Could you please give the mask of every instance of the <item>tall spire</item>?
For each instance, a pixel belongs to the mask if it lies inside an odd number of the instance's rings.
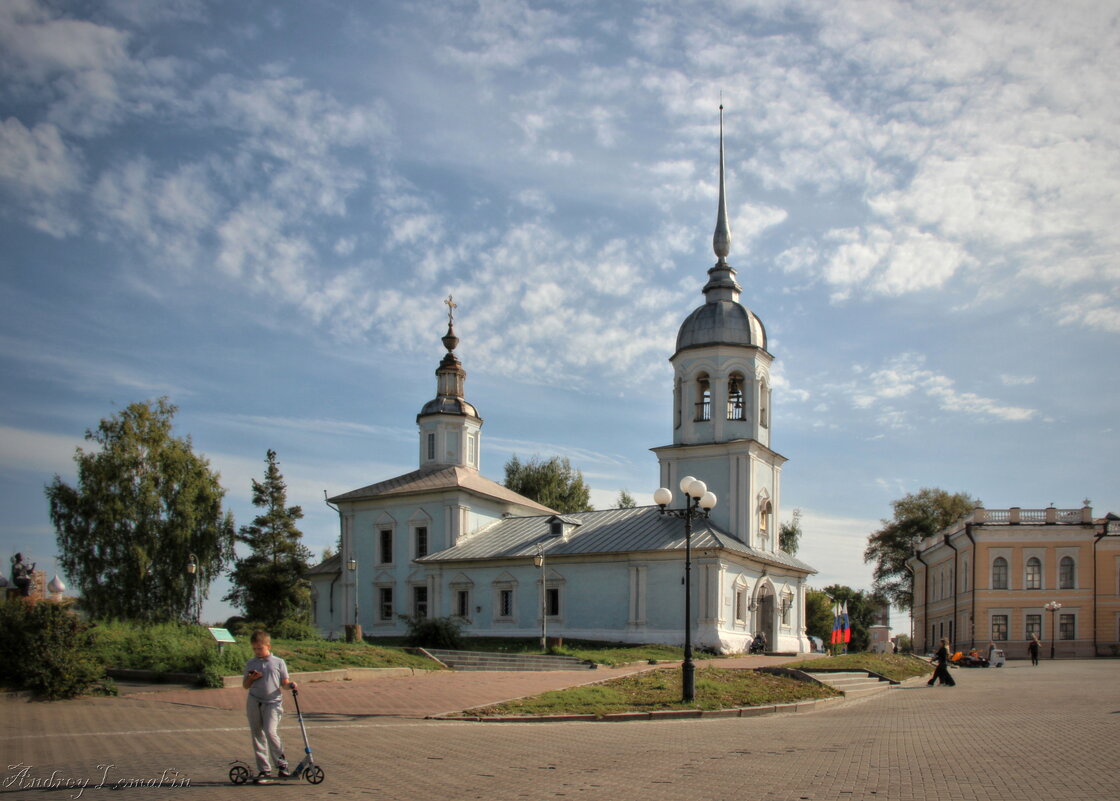
[[[713,238],[713,248],[718,260],[718,265],[726,265],[726,258],[729,254],[731,242],[731,233],[728,221],[726,204],[724,138],[723,133],[723,107],[722,102],[719,107],[720,113],[719,183],[719,194],[717,220]]]

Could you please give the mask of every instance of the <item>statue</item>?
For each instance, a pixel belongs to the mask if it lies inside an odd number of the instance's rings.
[[[11,558],[12,566],[11,575],[13,583],[18,590],[21,597],[26,598],[30,597],[33,587],[33,580],[36,563],[33,562],[29,565],[23,561],[23,557],[22,553],[18,553]]]

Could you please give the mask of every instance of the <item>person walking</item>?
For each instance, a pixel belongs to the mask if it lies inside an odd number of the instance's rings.
[[[1037,634],[1032,634],[1032,637],[1028,644],[1028,652],[1033,666],[1039,666],[1040,643]]]
[[[931,662],[935,662],[937,666],[933,675],[927,683],[927,686],[933,686],[936,681],[940,681],[941,685],[955,686],[955,681],[949,673],[948,664],[950,657],[949,639],[943,637],[940,641],[940,647]]]

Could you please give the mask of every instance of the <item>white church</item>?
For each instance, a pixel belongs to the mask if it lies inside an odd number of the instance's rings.
[[[407,630],[401,616],[457,617],[466,636],[536,637],[542,632],[542,615],[549,636],[622,642],[683,644],[685,637],[685,522],[652,506],[561,515],[480,475],[482,417],[465,396],[466,373],[455,352],[453,305],[449,304],[449,325],[442,342],[446,350],[437,370],[437,394],[418,413],[418,469],[328,499],[341,515],[342,552],[310,570],[315,623],[326,636],[337,636],[347,624],[359,623],[365,635],[401,635]],[[672,444],[656,447],[662,485],[674,491],[673,508],[681,506],[680,480],[689,475],[701,479],[718,498],[709,518],[693,521],[691,544],[692,643],[724,654],[745,651],[758,633],[765,634],[768,651],[810,651],[805,624],[805,579],[816,570],[777,547],[783,457],[771,448],[770,354],[762,321],[740,302],[741,288],[728,261],[731,239],[726,208],[721,110],[719,203],[713,245],[717,259],[702,290],[706,300],[682,322],[671,361],[674,370]]]

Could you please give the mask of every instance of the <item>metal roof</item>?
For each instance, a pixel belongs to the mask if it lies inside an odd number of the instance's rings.
[[[329,499],[333,503],[415,494],[452,489],[460,489],[526,508],[551,513],[552,510],[493,481],[482,476],[476,470],[460,466],[430,466],[335,496]]]
[[[552,536],[549,524],[554,515],[511,517],[500,520],[461,540],[454,546],[419,559],[419,563],[436,563],[529,558],[536,554],[538,546],[550,557],[683,550],[685,546],[685,525],[683,520],[670,515],[663,515],[657,506],[648,506],[568,514],[563,516],[580,525],[569,531],[567,538]],[[716,527],[710,520],[701,519],[693,523],[692,549],[723,549],[759,562],[811,573],[818,571],[787,553],[762,551],[751,547]]]

